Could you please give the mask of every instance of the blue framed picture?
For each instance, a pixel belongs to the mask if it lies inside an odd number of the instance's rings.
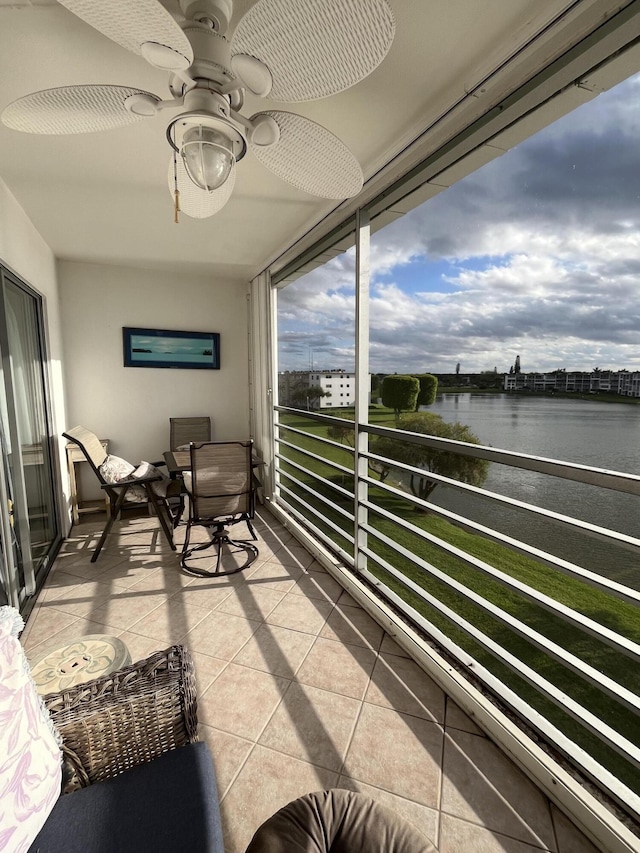
[[[193,332],[123,327],[124,367],[208,369],[220,369],[220,334],[211,332]]]

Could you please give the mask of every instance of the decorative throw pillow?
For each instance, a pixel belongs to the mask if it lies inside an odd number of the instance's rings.
[[[99,469],[101,475],[107,483],[116,484],[131,477],[136,469],[135,466],[120,457],[109,454]],[[126,500],[141,502],[147,502],[147,496],[143,487],[130,487],[127,493]]]
[[[161,471],[157,467],[150,463],[143,461],[133,472],[131,475],[132,478],[145,478],[153,476],[162,478],[150,484],[154,492],[162,498],[166,497],[168,487],[171,482],[170,478]]]
[[[20,853],[28,849],[44,824],[60,794],[62,776],[60,739],[31,677],[27,660],[17,636],[25,624],[18,611],[11,607],[3,606],[0,610],[0,849]]]

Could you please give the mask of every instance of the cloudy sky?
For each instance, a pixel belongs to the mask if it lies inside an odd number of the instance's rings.
[[[519,353],[523,370],[590,370],[595,367],[640,370],[640,75],[601,95],[372,236],[371,337],[370,365],[372,372],[417,371],[453,372],[458,361],[462,372],[488,370],[507,371]],[[281,291],[278,298],[279,369],[353,368],[354,331],[353,251],[348,252]]]

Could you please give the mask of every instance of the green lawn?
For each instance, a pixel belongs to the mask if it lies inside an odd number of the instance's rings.
[[[372,487],[369,500],[415,525],[630,639],[640,643],[640,611],[636,607],[478,535],[472,534],[438,517],[416,510],[410,495],[404,500]],[[628,659],[601,642],[458,559],[381,516],[370,515],[371,526],[405,548],[637,694],[640,693],[640,669]],[[370,537],[370,547],[391,565],[504,647],[631,741],[640,745],[638,716],[509,628],[410,560]],[[636,792],[640,793],[637,769],[598,739],[509,668],[498,662],[463,630],[436,611],[411,590],[372,562],[371,570],[423,616],[452,639]],[[348,451],[323,445],[315,437],[327,437],[327,427],[302,416],[285,415],[282,422],[306,431],[305,437],[288,433],[289,442],[349,468],[354,460]],[[352,491],[353,479],[333,470],[330,465],[289,449],[286,456],[326,479]],[[301,513],[308,516],[307,505],[311,505],[351,535],[354,528],[333,508],[292,487],[302,498],[296,505]],[[335,504],[353,512],[352,502],[341,499],[330,486],[318,486],[314,478],[296,475]],[[380,407],[370,409],[369,423],[394,427],[393,411]],[[352,548],[346,539],[314,520],[336,544],[349,552]]]

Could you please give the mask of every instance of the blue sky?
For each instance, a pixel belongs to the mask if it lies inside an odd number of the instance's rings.
[[[458,361],[463,371],[507,370],[519,354],[523,370],[589,370],[595,367],[640,371],[640,76],[607,91],[372,236],[370,317],[371,371],[454,371]],[[353,365],[354,337],[353,249],[281,290],[278,299],[280,369],[305,369],[309,366],[350,369]]]

